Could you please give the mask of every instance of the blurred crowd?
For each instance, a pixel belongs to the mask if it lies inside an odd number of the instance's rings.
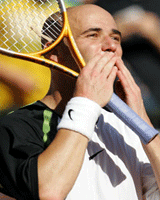
[[[152,0],[153,1],[145,0],[66,0],[65,3],[69,6],[87,3],[91,3],[96,4],[104,8],[114,15],[115,19],[122,34],[123,59],[140,87],[148,115],[156,128],[160,128],[160,51],[160,1]],[[0,55],[0,117],[9,112],[27,104],[34,102],[44,96],[48,89],[50,81],[50,73],[48,69],[40,65],[27,62]]]

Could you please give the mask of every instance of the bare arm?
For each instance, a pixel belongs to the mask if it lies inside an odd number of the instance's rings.
[[[47,149],[39,156],[38,161],[38,169],[39,187],[39,191],[40,199],[64,199],[72,188],[78,175],[82,165],[84,157],[88,142],[88,138],[78,133],[71,130],[64,129],[60,129],[58,132],[56,137]],[[113,83],[115,79],[117,70],[114,66],[117,58],[115,57],[113,53],[105,53],[102,55],[98,55],[89,62],[83,69],[77,81],[74,97],[85,97],[94,101],[101,106],[105,106],[110,99],[113,91]],[[108,88],[107,93],[106,88]]]
[[[25,91],[29,91],[33,90],[35,82],[29,78],[25,72],[21,72],[19,69],[19,71],[10,66],[9,67],[7,66],[1,66],[0,69],[0,75],[1,81],[8,84],[8,85],[12,85],[12,86],[21,90],[24,92]]]
[[[117,85],[119,88],[117,91],[119,94],[128,105],[145,121],[151,126],[153,127],[153,126],[145,110],[145,109],[141,95],[141,92],[139,88],[132,77],[130,73],[124,65],[121,59],[117,62],[117,66],[119,70],[118,75],[119,79],[119,83]],[[158,134],[150,143],[146,145],[142,144],[145,151],[151,163],[159,188],[160,189],[160,143],[160,137]],[[119,92],[122,91],[120,88],[123,89],[123,93]]]
[[[159,188],[160,190],[160,137],[158,134],[149,144],[145,145],[143,145],[143,147],[150,161],[155,175]]]
[[[87,147],[88,141],[88,139],[80,134],[76,133],[73,131],[62,129],[61,128],[58,132],[56,137],[52,143],[39,157],[38,163],[39,185],[40,199],[64,199],[69,192],[71,188],[72,188],[81,168],[83,162],[85,151]]]

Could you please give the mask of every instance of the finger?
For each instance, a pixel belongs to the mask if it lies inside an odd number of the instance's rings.
[[[113,52],[104,52],[101,58],[99,59],[94,68],[94,71],[98,73],[101,73],[105,67],[115,55]]]
[[[129,92],[132,93],[130,92],[134,93],[138,93],[136,92],[139,91],[139,88],[134,79],[129,71],[125,66],[122,60],[117,60],[116,65],[119,70],[117,74],[118,77],[121,82],[122,86],[123,86],[126,93],[129,94]]]
[[[106,78],[106,87],[105,85],[106,90],[105,93],[107,94],[108,98],[108,102],[109,102],[112,96],[113,92],[113,87],[115,79],[117,74],[117,69],[118,71],[117,67],[113,67],[109,75],[108,74],[108,78]]]
[[[116,63],[117,57],[113,57],[107,62],[109,63],[106,63],[102,70],[102,73],[105,75],[106,79],[111,72],[113,68],[113,66],[114,68]],[[117,70],[117,67],[116,68]]]
[[[126,76],[121,72],[123,71],[119,71],[118,70],[117,75],[121,84],[124,89],[125,93],[129,94],[127,93],[132,92],[133,89],[131,88],[134,88],[132,81],[128,80],[128,78],[126,78]]]
[[[95,66],[102,56],[102,54],[98,54],[96,55],[91,59],[88,61],[84,67],[83,69],[82,67],[81,74],[84,73],[90,74]]]
[[[132,76],[130,72],[124,64],[122,60],[123,59],[117,59],[116,64],[116,65],[119,70],[119,72],[120,70],[123,75],[123,78],[127,79],[130,83],[131,84],[135,84],[134,78]]]
[[[123,71],[119,71],[118,70],[117,75],[120,81],[124,91],[126,95],[132,95],[132,100],[135,98],[139,97],[140,95],[141,97],[141,92],[138,86],[135,82],[134,79],[133,79],[129,77],[130,78],[123,76],[125,75],[121,72]]]
[[[111,71],[108,77],[108,82],[113,85],[114,82],[116,78],[118,69],[116,69],[118,68],[114,66]]]

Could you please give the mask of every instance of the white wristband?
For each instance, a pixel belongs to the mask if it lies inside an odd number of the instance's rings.
[[[73,97],[67,104],[61,120],[57,128],[58,128],[58,130],[63,128],[75,131],[85,136],[90,140],[91,139],[94,132],[94,128],[99,116],[100,116],[101,112],[101,107],[95,102],[89,99],[82,97]]]

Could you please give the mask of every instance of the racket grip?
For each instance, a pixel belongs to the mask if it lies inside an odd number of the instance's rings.
[[[138,135],[141,141],[145,144],[147,144],[159,133],[158,130],[157,130],[150,126],[137,114],[124,102],[114,93],[113,94],[110,101],[109,102],[104,108],[104,109],[106,108],[113,112],[116,116],[120,119],[131,129]]]

